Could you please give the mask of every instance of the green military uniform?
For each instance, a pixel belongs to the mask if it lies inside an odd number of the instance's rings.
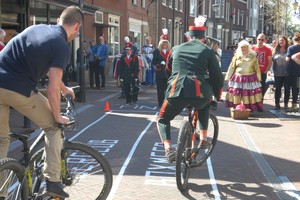
[[[198,39],[194,39],[186,43],[173,47],[169,62],[169,67],[172,66],[172,73],[168,81],[168,86],[166,92],[166,98],[160,111],[158,118],[158,129],[162,140],[170,140],[170,121],[181,112],[186,105],[189,104],[199,109],[199,115],[200,127],[203,131],[207,129],[209,109],[209,103],[213,94],[218,100],[220,97],[220,91],[223,86],[223,76],[218,63],[217,59],[213,50]],[[205,72],[208,71],[210,75],[210,85],[205,79]]]

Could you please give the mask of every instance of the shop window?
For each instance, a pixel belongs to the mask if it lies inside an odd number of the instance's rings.
[[[120,54],[120,26],[119,28],[120,17],[115,15],[110,15],[108,16],[109,20],[108,23],[110,26],[108,29],[108,36],[107,45],[109,46],[110,50],[110,56],[114,56],[118,54]]]
[[[103,12],[96,11],[95,14],[95,23],[103,24]]]

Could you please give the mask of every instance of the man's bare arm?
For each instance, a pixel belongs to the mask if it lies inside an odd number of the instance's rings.
[[[300,64],[300,53],[295,53],[297,54],[292,55],[291,59],[293,59],[299,66]]]

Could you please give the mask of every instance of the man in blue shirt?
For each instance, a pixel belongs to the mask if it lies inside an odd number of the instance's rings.
[[[71,50],[69,44],[77,35],[83,21],[83,15],[79,8],[75,6],[70,6],[65,9],[57,21],[58,25],[38,25],[30,26],[11,40],[0,54],[0,152],[0,158],[7,157],[8,148],[10,140],[9,135],[9,108],[12,107],[19,112],[26,116],[44,131],[46,132],[45,143],[45,149],[46,157],[44,169],[44,176],[46,180],[45,194],[52,196],[64,198],[70,197],[61,187],[60,181],[61,135],[61,131],[57,124],[66,124],[70,122],[68,118],[61,115],[60,110],[61,94],[64,95],[70,94],[74,99],[75,96],[73,90],[65,86],[62,81],[63,71],[66,67],[70,59]],[[49,83],[47,89],[47,99],[39,92],[36,87],[39,80],[47,74],[49,78]],[[0,199],[4,199],[6,194],[1,193]],[[4,179],[0,176],[0,184]]]
[[[291,109],[294,111],[297,111],[297,102],[298,98],[299,88],[297,88],[297,77],[299,77],[300,75],[300,66],[292,59],[291,58],[293,55],[299,52],[300,52],[300,32],[295,32],[294,34],[293,41],[293,45],[289,46],[287,50],[286,59],[287,63],[288,61],[288,66],[287,70],[289,75],[288,80],[289,78],[289,88],[291,88],[292,92],[292,105]],[[290,96],[290,90],[288,90],[288,96]],[[288,106],[287,104],[286,107]]]
[[[97,51],[96,55],[99,59],[100,60],[97,71],[96,69],[95,72],[96,85],[97,89],[100,89],[100,82],[99,75],[100,73],[101,79],[101,88],[104,89],[105,87],[105,68],[107,57],[108,59],[109,50],[108,46],[105,44],[105,40],[103,36],[99,36],[99,39],[100,43],[97,49]]]

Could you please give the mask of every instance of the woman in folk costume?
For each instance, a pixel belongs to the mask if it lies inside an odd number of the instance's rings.
[[[233,57],[224,80],[228,81],[228,85],[226,102],[226,106],[234,108],[242,102],[246,107],[252,111],[261,110],[262,108],[262,100],[261,79],[261,75],[256,54],[252,49],[251,51],[251,45],[247,41],[243,40],[239,43],[235,54]]]
[[[167,29],[163,29],[163,34],[160,38],[160,41],[157,49],[154,50],[153,55],[153,59],[152,63],[155,69],[156,77],[157,90],[157,94],[158,106],[161,107],[165,98],[165,92],[167,87],[168,75],[166,69],[166,61],[168,56],[171,49],[171,46],[168,40],[168,33]]]

